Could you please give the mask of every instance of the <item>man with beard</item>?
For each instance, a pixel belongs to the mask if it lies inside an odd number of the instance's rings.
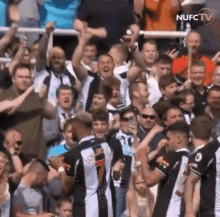
[[[193,110],[195,116],[201,115],[204,113],[207,102],[208,91],[206,87],[204,86],[205,72],[206,68],[205,64],[202,60],[198,60],[194,62],[193,61],[191,68],[191,76],[190,76],[192,83],[192,90],[194,94],[195,100],[195,104]]]
[[[57,103],[56,98],[56,91],[60,85],[67,85],[71,86],[75,94],[76,87],[75,84],[76,80],[74,76],[68,71],[65,65],[65,54],[62,48],[58,47],[53,47],[49,52],[49,66],[47,66],[47,49],[49,41],[50,36],[54,29],[54,24],[53,22],[49,22],[46,26],[46,30],[40,42],[36,65],[35,84],[35,90],[38,92],[41,84],[44,83],[48,88],[47,98],[55,107]]]
[[[207,57],[202,55],[200,52],[201,41],[201,37],[199,33],[196,31],[190,31],[187,36],[186,39],[186,46],[188,51],[191,46],[192,54],[192,63],[196,61],[201,60],[205,63],[205,77],[203,83],[206,86],[212,83],[212,76],[214,69],[214,62]],[[186,55],[183,56],[174,60],[173,65],[173,71],[172,69],[173,74],[178,75],[179,78],[184,81],[186,78],[187,80],[188,62],[188,58],[190,58]]]

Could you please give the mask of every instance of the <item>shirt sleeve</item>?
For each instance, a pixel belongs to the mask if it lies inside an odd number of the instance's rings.
[[[80,153],[78,147],[76,148],[75,149],[64,154],[64,165],[66,173],[67,176],[71,178],[76,178],[77,174],[77,169],[78,169],[80,158],[79,160]]]
[[[190,165],[190,169],[197,174],[201,176],[204,174],[210,164],[213,162],[214,158],[210,157],[212,156],[207,153],[202,152],[204,151],[199,151],[197,152],[193,155],[192,160]]]

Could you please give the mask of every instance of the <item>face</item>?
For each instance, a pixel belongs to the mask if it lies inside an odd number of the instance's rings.
[[[205,68],[200,66],[193,66],[191,70],[191,78],[192,82],[195,86],[199,86],[202,85],[205,77]]]
[[[209,97],[208,98],[208,103],[210,107],[210,108],[215,109],[220,109],[220,91],[218,91],[212,90],[210,93]]]
[[[172,64],[170,64],[158,63],[156,67],[157,69],[157,74],[159,78],[160,78],[167,74],[171,73],[172,68]]]
[[[198,54],[200,47],[201,43],[201,39],[199,34],[195,33],[191,33],[187,36],[186,40],[186,44],[187,48],[192,47],[192,55],[194,55]]]
[[[18,91],[24,92],[32,83],[32,78],[31,73],[28,69],[24,69],[20,68],[22,69],[18,69],[13,77],[13,83],[15,87]]]
[[[98,109],[102,108],[105,109],[107,104],[106,100],[104,96],[105,95],[99,94],[94,94],[93,100],[92,103],[92,109]]]
[[[173,133],[169,131],[168,131],[166,135],[167,142],[166,149],[168,152],[171,152],[176,150],[176,148],[178,140],[178,134]]]
[[[51,51],[49,57],[50,64],[52,68],[53,71],[57,73],[61,73],[61,72],[65,66],[65,57],[64,52],[60,49],[55,49]]]
[[[73,94],[72,90],[68,89],[67,90],[63,89],[62,91],[62,88],[59,92],[58,98],[57,99],[58,105],[62,108],[68,109],[72,107],[73,103]]]
[[[114,65],[112,58],[108,56],[102,55],[104,56],[100,56],[100,59],[99,57],[97,68],[98,66],[98,71],[100,75],[103,79],[111,77],[113,75]]]
[[[127,133],[130,131],[128,129],[129,125],[129,119],[131,119],[136,118],[133,112],[129,112],[129,113],[124,114],[123,118],[121,120],[121,130]]]
[[[139,120],[139,124],[145,129],[147,130],[151,130],[156,124],[156,115],[155,111],[151,108],[146,108],[142,110],[140,116]]]
[[[35,44],[33,44],[31,48],[31,53],[34,58],[36,58],[38,53],[39,47],[39,43]]]
[[[60,206],[60,209],[59,207],[57,211],[58,213],[59,217],[72,217],[72,204],[67,202],[65,202]]]
[[[146,192],[147,187],[146,184],[145,180],[139,175],[138,175],[135,182],[134,186],[136,191],[141,194],[144,194],[142,193]]]
[[[144,83],[139,83],[138,85],[139,89],[137,93],[136,91],[137,95],[137,98],[139,102],[143,105],[145,105],[149,103],[149,102],[148,98],[150,94],[149,93],[147,85],[143,84]]]
[[[216,67],[214,72],[213,75],[213,85],[217,85],[220,86],[220,66]]]
[[[110,99],[110,103],[114,105],[115,103],[117,105],[120,101],[120,86],[116,86],[112,87],[112,98]]]
[[[17,155],[21,154],[22,146],[22,137],[20,133],[16,131],[10,131],[12,132],[7,133],[5,137],[4,143],[4,147],[6,148],[8,152],[10,152],[10,148],[14,148],[15,151]]]
[[[151,64],[154,62],[157,57],[157,48],[156,46],[152,44],[147,43],[145,44],[144,45],[142,53],[143,52],[145,62]]]
[[[183,115],[181,111],[182,110],[176,109],[170,109],[169,111],[168,109],[167,116],[167,120],[165,122],[166,126],[170,126],[172,124],[177,122],[178,121],[182,121],[183,119]]]
[[[4,173],[6,169],[6,164],[5,159],[1,154],[0,157],[0,177],[3,173],[4,175]]]
[[[108,131],[108,123],[106,121],[96,120],[98,121],[93,121],[92,125],[93,127],[93,132],[96,137],[100,139],[104,139]]]
[[[192,112],[193,108],[195,104],[194,100],[194,96],[190,94],[186,96],[186,99],[184,103],[180,103],[180,107],[185,111]]]
[[[88,65],[94,60],[97,53],[97,50],[95,45],[88,45],[84,48],[86,49],[84,50],[82,59],[84,63]]]
[[[70,144],[74,144],[74,142],[72,138],[72,125],[69,125],[69,127],[68,125],[66,129],[63,133],[63,135],[67,143],[67,144],[72,145]]]
[[[28,64],[30,64],[30,54],[28,50],[26,49],[23,59],[23,63]]]
[[[177,90],[178,88],[176,83],[173,83],[168,86],[164,88],[166,89],[161,89],[161,92],[164,97],[168,99],[170,99],[174,94]]]

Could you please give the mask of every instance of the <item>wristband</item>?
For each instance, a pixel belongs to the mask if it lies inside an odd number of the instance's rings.
[[[58,170],[59,173],[64,172],[65,172],[65,171],[64,167],[59,167]]]

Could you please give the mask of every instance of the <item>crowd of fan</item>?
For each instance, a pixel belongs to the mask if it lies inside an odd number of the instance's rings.
[[[0,80],[0,217],[27,217],[31,216],[50,217],[54,216],[65,217],[112,217],[177,217],[181,216],[194,217],[198,214],[202,217],[219,216],[220,210],[214,211],[216,207],[210,205],[204,208],[204,189],[199,192],[204,180],[199,184],[200,175],[204,177],[206,172],[204,168],[216,163],[219,159],[199,164],[206,152],[197,153],[197,147],[204,144],[216,147],[220,138],[220,71],[219,52],[211,59],[201,53],[201,34],[195,30],[190,31],[186,37],[186,55],[181,55],[172,46],[172,40],[159,40],[149,39],[142,42],[142,46],[137,45],[140,27],[137,25],[139,16],[135,17],[130,2],[118,1],[118,6],[112,5],[107,1],[100,3],[100,14],[93,0],[84,0],[77,13],[72,14],[67,20],[61,6],[56,15],[47,11],[49,18],[44,20],[41,27],[45,27],[45,32],[41,38],[36,34],[18,35],[17,30],[20,22],[21,26],[34,27],[34,22],[39,28],[39,15],[34,18],[18,16],[16,7],[25,8],[20,1],[12,1],[8,16],[14,23],[0,40],[0,53],[12,59],[9,64],[1,65]],[[86,193],[81,195],[79,191],[85,191],[91,187],[86,176],[96,179],[94,174],[85,174],[85,169],[72,172],[72,167],[77,168],[81,154],[78,148],[84,138],[93,134],[101,143],[112,143],[116,148],[117,161],[111,164],[109,179],[113,179],[115,196],[115,202],[112,207],[96,208],[96,201],[85,211],[79,211],[89,200]],[[75,27],[81,34],[77,37],[58,37],[52,49],[48,46],[50,38],[55,28],[71,28],[76,16]],[[175,26],[170,16],[167,29],[164,23],[165,11],[160,11],[161,16],[158,22],[146,20],[149,25],[147,29],[154,30],[158,24],[162,30],[174,30]],[[78,191],[68,187],[65,181],[72,173],[76,174],[75,178]],[[177,174],[186,171],[189,166],[199,177],[191,175],[188,184],[185,172],[183,177]],[[70,12],[73,6],[76,11],[79,5],[78,1],[66,1]],[[100,154],[96,151],[82,160],[90,162]],[[188,158],[188,154],[170,155],[182,151],[186,149],[191,153],[192,163]],[[172,14],[177,14],[179,5],[175,5],[175,1],[171,1]],[[102,168],[100,164],[97,186],[97,193],[103,181],[99,179]],[[72,158],[77,162],[70,167],[67,157]],[[185,210],[180,208],[185,190]],[[45,1],[44,10],[50,10],[50,1]],[[130,28],[132,35],[126,35],[126,30]],[[72,58],[71,63],[66,64],[67,58]],[[43,5],[43,1],[30,2]],[[151,9],[158,5],[145,5]],[[217,151],[206,149],[210,153],[217,153]],[[189,183],[194,183],[192,191]],[[194,199],[189,198],[194,191]],[[81,180],[82,175],[87,182]],[[102,213],[107,208],[107,214]],[[220,172],[216,165],[216,172]]]

